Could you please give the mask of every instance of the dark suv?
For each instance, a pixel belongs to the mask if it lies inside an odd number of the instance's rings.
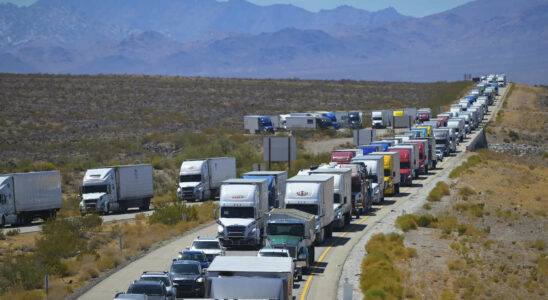
[[[177,298],[186,296],[203,297],[204,293],[204,279],[200,262],[192,260],[180,260],[174,259],[170,268],[170,275],[172,279],[173,285],[176,290],[176,296]]]
[[[139,280],[132,283],[128,289],[127,294],[143,294],[147,295],[147,299],[152,300],[167,300],[171,299],[172,295],[169,295],[167,291],[163,282],[159,281]]]

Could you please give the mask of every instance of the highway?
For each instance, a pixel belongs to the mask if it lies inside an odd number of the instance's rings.
[[[422,175],[415,181],[411,187],[402,188],[400,195],[386,198],[382,204],[375,206],[372,212],[358,219],[353,219],[350,225],[346,226],[342,232],[334,232],[333,237],[326,240],[322,246],[316,247],[315,256],[315,266],[311,274],[303,276],[303,280],[295,283],[293,293],[294,299],[337,299],[341,275],[344,272],[359,278],[359,268],[363,257],[355,257],[351,264],[345,264],[354,247],[372,230],[379,224],[391,220],[406,207],[407,202],[422,201],[438,181],[446,177],[453,168],[461,164],[464,160],[468,143],[476,137],[478,129],[473,134],[469,134],[467,139],[458,146],[456,153],[449,157],[445,158],[443,162],[438,163],[438,168],[430,171],[428,176]],[[148,270],[168,270],[172,260],[179,251],[190,245],[193,239],[197,236],[215,237],[217,224],[212,223],[194,232],[177,239],[149,253],[119,270],[89,289],[81,295],[77,292],[72,298],[77,296],[81,299],[111,299],[116,292],[125,291],[131,282],[137,279],[142,272]],[[490,111],[484,119],[483,126],[493,117],[501,106],[501,96],[506,94],[507,88],[502,88],[494,106],[489,107]],[[238,251],[227,251],[227,255],[256,255],[256,250],[240,250]],[[354,283],[354,290],[359,289]]]

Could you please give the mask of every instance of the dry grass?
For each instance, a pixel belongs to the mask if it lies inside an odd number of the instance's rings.
[[[441,207],[437,219],[426,228],[417,225],[416,235],[412,230],[405,234],[406,244],[421,245],[439,245],[447,250],[430,251],[419,247],[418,258],[410,261],[408,268],[410,273],[417,273],[421,276],[411,275],[404,280],[403,290],[412,290],[414,297],[421,299],[490,299],[494,298],[531,299],[545,299],[548,294],[548,255],[545,243],[548,239],[546,213],[548,209],[548,200],[546,196],[548,184],[548,167],[542,162],[542,158],[518,157],[485,151],[481,151],[477,154],[479,163],[468,167],[451,187],[450,201],[445,207]],[[416,221],[417,217],[406,219]]]

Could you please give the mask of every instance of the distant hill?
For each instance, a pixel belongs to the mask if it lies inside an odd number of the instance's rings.
[[[0,72],[28,72],[32,70],[51,73],[121,73],[247,77],[285,77],[414,81],[457,80],[465,73],[506,72],[512,80],[530,83],[548,83],[548,0],[480,0],[437,14],[421,18],[405,17],[392,8],[371,12],[346,6],[314,13],[289,5],[258,6],[242,0],[219,2],[212,0],[93,0],[42,0],[27,8],[6,4],[0,6],[0,52],[10,56],[10,66],[0,65]]]

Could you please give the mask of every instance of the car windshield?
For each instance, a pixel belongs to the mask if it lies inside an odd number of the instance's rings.
[[[143,276],[139,279],[141,280],[150,281],[159,281],[163,282],[165,286],[170,287],[171,285],[171,283],[168,277],[164,276],[154,276],[146,275],[148,276]]]
[[[107,185],[91,185],[87,186],[83,186],[82,188],[82,192],[83,194],[92,193],[107,193]]]
[[[132,284],[128,290],[128,293],[139,294],[145,294],[148,296],[163,296],[165,292],[161,285],[157,284]]]
[[[265,251],[263,252],[259,252],[259,255],[262,257],[288,257],[288,254],[285,252],[277,252]]]
[[[194,241],[192,245],[193,248],[198,249],[211,249],[216,250],[220,249],[219,243],[216,241]]]
[[[207,258],[205,254],[201,253],[181,253],[179,256],[180,259],[185,260],[193,260],[201,262],[207,262]]]
[[[181,275],[195,275],[200,274],[200,270],[198,265],[194,264],[173,264],[171,267],[170,273],[172,274]]]
[[[252,207],[222,207],[220,212],[222,218],[254,218],[254,208]]]
[[[278,224],[272,223],[267,225],[267,234],[270,235],[282,235],[303,236],[304,234],[304,229],[303,225],[299,224]]]
[[[309,204],[288,204],[287,203],[286,208],[290,209],[291,208],[299,210],[313,215],[317,215],[318,213],[318,207],[317,205]]]
[[[194,175],[181,175],[180,178],[180,182],[201,182],[201,176],[200,174],[196,174]]]

